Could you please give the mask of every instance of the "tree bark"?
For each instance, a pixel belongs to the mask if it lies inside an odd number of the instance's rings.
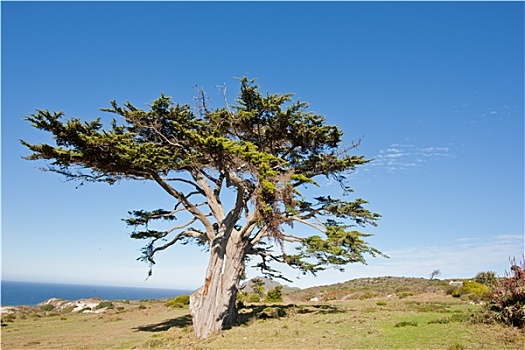
[[[215,331],[229,328],[238,323],[238,316],[236,306],[236,298],[240,279],[244,271],[244,259],[246,251],[246,243],[239,238],[233,235],[228,237],[224,237],[217,243],[213,244],[210,248],[210,258],[205,278],[204,285],[196,291],[190,297],[190,310],[193,322],[194,331],[197,337],[201,338],[205,338]]]

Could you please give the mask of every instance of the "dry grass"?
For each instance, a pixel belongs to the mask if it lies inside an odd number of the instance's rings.
[[[495,325],[473,324],[468,321],[469,315],[481,307],[440,293],[425,293],[405,298],[383,297],[362,300],[356,299],[318,303],[298,302],[294,304],[254,305],[242,310],[242,325],[213,335],[204,340],[196,339],[192,332],[191,321],[187,309],[175,309],[166,307],[163,301],[133,302],[126,304],[114,303],[116,308],[101,314],[56,314],[41,312],[36,316],[28,311],[24,314],[20,314],[2,330],[2,349],[163,349],[171,348],[198,349],[387,349],[523,349],[525,340],[523,330]]]

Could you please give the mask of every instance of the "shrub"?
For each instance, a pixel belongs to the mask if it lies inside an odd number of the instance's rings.
[[[454,343],[448,347],[447,350],[463,350],[467,348],[463,345],[464,344],[459,343]]]
[[[169,300],[164,306],[181,308],[184,307],[185,305],[189,305],[190,301],[190,297],[187,295],[181,295]]]
[[[14,322],[15,318],[16,320],[16,315],[14,314],[8,313],[10,314],[3,315],[2,318],[2,323],[9,322]]]
[[[496,273],[493,271],[483,271],[485,272],[480,272],[474,277],[474,281],[481,284],[485,285],[489,287],[493,287],[495,284],[497,279],[496,277]]]
[[[71,313],[76,307],[76,305],[72,305],[70,306],[65,308],[60,311],[63,313]]]
[[[491,300],[484,315],[485,319],[489,321],[493,319],[515,327],[525,328],[525,263],[523,260],[518,266],[513,259],[511,259],[511,272],[505,272],[505,278],[496,281],[495,287],[492,296]]]
[[[403,321],[395,324],[394,327],[401,327],[412,326],[417,327],[418,323],[413,321]]]
[[[459,287],[451,285],[447,285],[445,288],[445,294],[448,295],[452,295],[453,297],[453,293],[454,293],[459,290]]]
[[[385,301],[379,300],[381,301],[377,301],[376,305],[381,306],[386,306],[387,304],[387,302]]]
[[[281,302],[283,301],[282,296],[282,286],[278,285],[273,289],[268,291],[267,295],[265,299],[266,302]]]
[[[379,293],[373,292],[366,292],[358,297],[360,298],[358,299],[362,300],[369,299],[379,296]]]
[[[460,288],[456,288],[458,287],[454,288],[451,292],[451,296],[457,298],[458,298],[462,295],[461,294]]]
[[[464,282],[463,286],[460,290],[460,294],[463,295],[468,294],[472,294],[476,296],[481,297],[486,293],[489,292],[489,288],[485,285],[480,283],[471,281],[466,281],[468,282]]]
[[[398,296],[400,299],[406,298],[410,296],[413,296],[414,294],[413,292],[409,291],[406,291],[399,293]]]
[[[260,298],[259,294],[253,293],[248,295],[247,300],[249,302],[260,302]]]
[[[55,307],[55,306],[51,304],[48,304],[40,306],[40,309],[43,311],[50,311],[54,309]]]
[[[109,301],[101,301],[96,307],[95,305],[95,310],[102,309],[102,308],[113,309],[114,307],[114,305]]]

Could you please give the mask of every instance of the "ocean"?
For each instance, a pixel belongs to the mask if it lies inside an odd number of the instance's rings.
[[[33,306],[51,298],[59,298],[69,300],[73,300],[98,297],[104,300],[134,300],[171,298],[180,295],[187,295],[194,292],[190,290],[174,289],[140,288],[134,287],[98,286],[65,284],[41,283],[6,281],[1,281],[1,306],[11,306],[26,305]]]

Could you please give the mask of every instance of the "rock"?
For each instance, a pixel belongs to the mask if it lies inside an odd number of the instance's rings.
[[[97,310],[96,307],[105,300],[93,299],[81,299],[73,301],[64,300],[64,299],[51,298],[47,300],[36,305],[38,307],[49,305],[53,305],[53,311],[61,311],[72,308],[71,312],[94,313],[101,313],[105,312],[108,308],[101,308]]]

